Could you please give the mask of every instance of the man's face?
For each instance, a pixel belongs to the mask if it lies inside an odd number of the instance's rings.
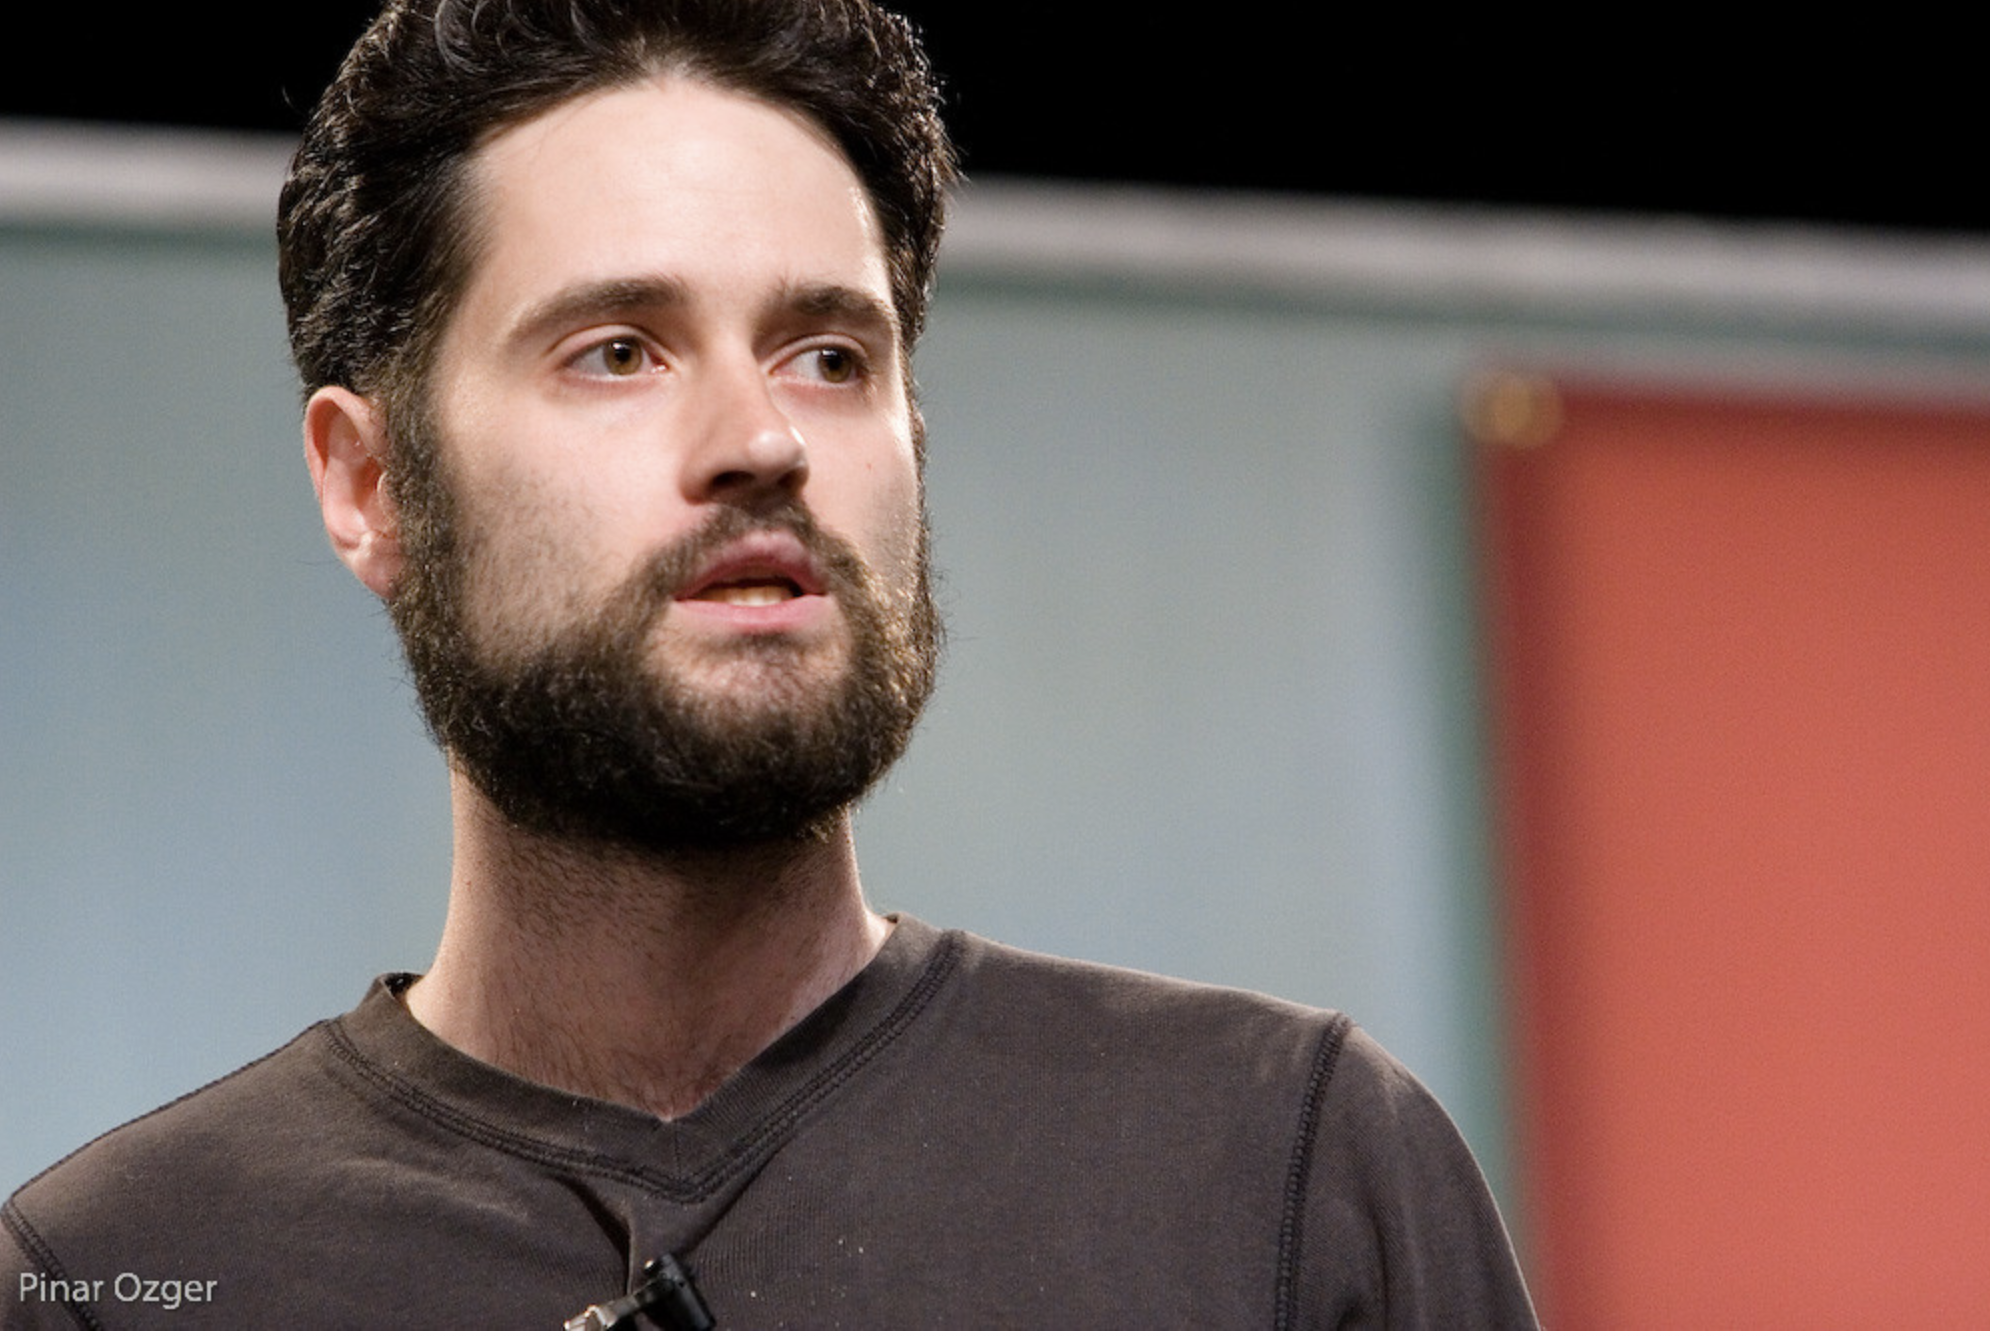
[[[794,115],[684,77],[586,95],[495,137],[479,154],[470,186],[479,257],[438,353],[419,421],[402,427],[430,435],[439,500],[404,504],[448,511],[418,519],[396,611],[430,718],[459,766],[515,821],[550,831],[667,848],[799,834],[846,807],[899,754],[931,684],[934,639],[910,401],[879,228],[864,188],[832,142]]]

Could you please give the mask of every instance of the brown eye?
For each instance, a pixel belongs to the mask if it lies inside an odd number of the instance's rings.
[[[837,384],[846,383],[856,375],[858,368],[857,359],[849,350],[837,347],[827,347],[816,350],[813,355],[816,363],[817,373],[823,381]]]
[[[610,375],[619,376],[633,375],[643,370],[646,360],[642,346],[637,340],[630,338],[615,338],[601,345],[598,354],[601,367]]]

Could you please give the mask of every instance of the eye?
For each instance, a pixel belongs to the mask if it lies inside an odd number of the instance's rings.
[[[643,342],[630,334],[610,338],[590,346],[577,356],[571,364],[580,370],[609,377],[622,378],[640,374],[653,364]]]
[[[855,350],[841,345],[826,345],[808,349],[796,358],[794,364],[804,377],[830,384],[845,384],[860,378],[864,368],[863,358]]]

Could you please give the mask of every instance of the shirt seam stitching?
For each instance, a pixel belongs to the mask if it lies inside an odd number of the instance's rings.
[[[683,1205],[702,1201],[801,1120],[808,1110],[845,1082],[901,1034],[923,1010],[951,972],[960,950],[954,934],[944,934],[925,970],[891,1011],[835,1060],[774,1107],[701,1172],[686,1176],[670,1175],[579,1150],[570,1150],[491,1122],[429,1094],[412,1083],[378,1067],[359,1048],[339,1021],[325,1027],[333,1053],[356,1073],[394,1101],[450,1131],[499,1152],[558,1169],[578,1170],[653,1192]]]
[[[53,1250],[29,1222],[15,1200],[9,1199],[0,1208],[0,1219],[28,1257],[48,1274],[68,1285],[73,1280]],[[103,1330],[103,1322],[89,1302],[64,1298],[59,1305],[69,1312],[83,1329]]]
[[[1298,1256],[1304,1240],[1303,1213],[1324,1096],[1334,1074],[1351,1022],[1343,1013],[1331,1022],[1315,1051],[1294,1146],[1287,1168],[1284,1208],[1279,1231],[1273,1327],[1277,1330],[1294,1329],[1297,1315]]]

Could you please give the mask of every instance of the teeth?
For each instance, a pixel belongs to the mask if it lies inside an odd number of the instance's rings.
[[[793,595],[786,586],[769,584],[765,585],[730,585],[714,587],[700,596],[706,599],[738,606],[765,606],[785,601]]]

